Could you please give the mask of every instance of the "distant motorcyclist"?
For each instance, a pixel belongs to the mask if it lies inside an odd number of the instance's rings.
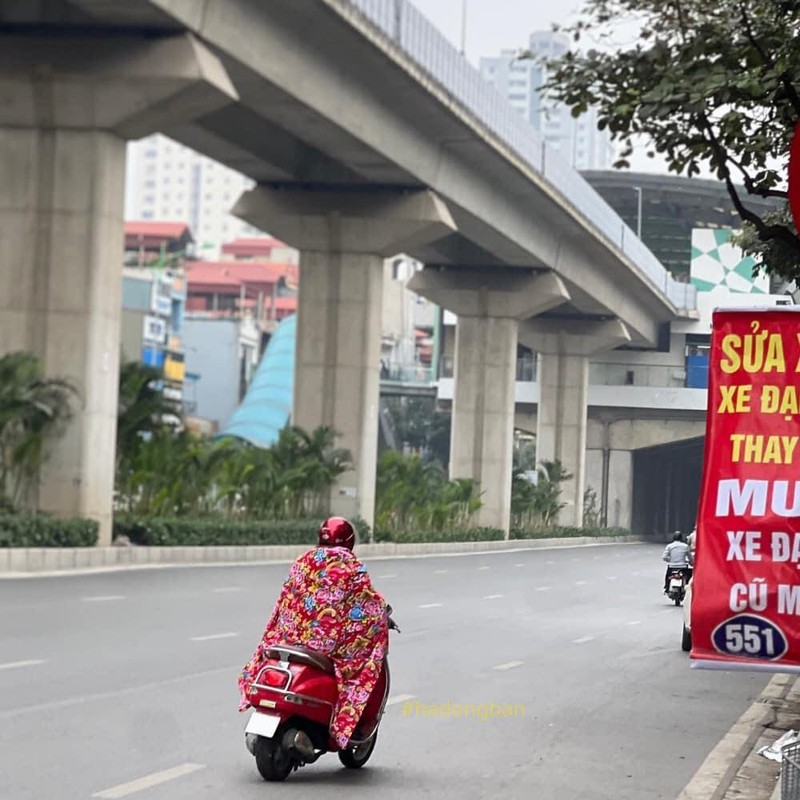
[[[682,533],[677,531],[672,534],[672,540],[666,547],[662,556],[662,560],[668,563],[665,575],[664,586],[664,593],[669,594],[669,578],[670,572],[677,569],[681,571],[687,584],[692,575],[692,557],[689,545],[684,542]]]
[[[694,564],[696,548],[697,526],[696,523],[692,530],[687,539],[687,543],[689,547],[690,551],[690,559],[692,564]]]

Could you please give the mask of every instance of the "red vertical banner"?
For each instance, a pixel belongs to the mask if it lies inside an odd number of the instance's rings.
[[[800,231],[800,121],[796,125],[790,149],[790,155],[788,173],[788,198],[791,211],[797,230]]]
[[[696,564],[691,600],[692,668],[761,670],[773,672],[800,672],[800,312],[783,308],[715,311],[713,315],[704,466],[698,517]]]

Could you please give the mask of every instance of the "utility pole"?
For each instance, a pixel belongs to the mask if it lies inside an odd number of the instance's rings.
[[[638,196],[637,211],[637,237],[641,240],[642,228],[642,189],[639,185],[632,188],[637,192]]]
[[[468,4],[468,0],[462,0],[462,16],[461,39],[461,54],[465,56],[466,50],[466,38],[467,22]]]

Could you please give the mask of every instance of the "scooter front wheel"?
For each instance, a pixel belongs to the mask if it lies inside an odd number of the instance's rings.
[[[376,744],[377,736],[377,732],[369,741],[363,744],[344,750],[338,751],[338,758],[344,767],[350,769],[359,769],[365,765],[373,753]]]
[[[264,780],[274,782],[280,782],[286,780],[293,768],[293,761],[288,751],[282,747],[279,740],[273,740],[259,736],[254,745],[254,752],[257,769]]]

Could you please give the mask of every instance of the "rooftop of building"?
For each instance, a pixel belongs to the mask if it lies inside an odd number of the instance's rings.
[[[637,231],[639,220],[639,195],[641,190],[641,239],[675,277],[688,275],[691,256],[691,231],[696,228],[715,228],[738,229],[742,223],[724,183],[718,180],[619,170],[588,170],[580,173],[627,224],[633,231]],[[780,200],[749,197],[742,188],[741,195],[746,205],[759,215],[780,207]]]
[[[286,265],[269,262],[262,262],[250,261],[245,262],[225,261],[214,262],[208,261],[197,261],[187,265],[186,273],[187,279],[190,289],[196,290],[205,287],[228,287],[238,292],[241,286],[246,285],[262,286],[276,284],[287,275]]]
[[[281,241],[271,236],[265,236],[263,237],[241,237],[224,244],[221,249],[223,254],[248,256],[269,255],[273,249],[287,248],[287,245]]]
[[[124,222],[124,231],[126,240],[130,237],[154,238],[162,240],[174,240],[186,238],[190,241],[194,241],[189,226],[184,222],[172,222],[164,221],[160,222],[143,220],[134,220]]]

